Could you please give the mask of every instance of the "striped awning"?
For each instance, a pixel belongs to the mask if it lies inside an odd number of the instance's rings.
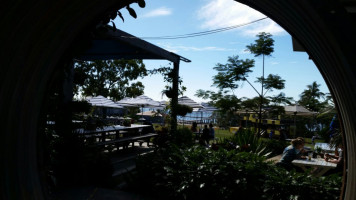
[[[117,102],[120,105],[126,107],[150,107],[152,108],[161,106],[160,102],[154,100],[144,95],[141,95],[134,98],[125,98]]]
[[[178,104],[185,105],[189,106],[193,108],[203,108],[203,106],[202,105],[198,103],[186,96],[181,96],[183,97],[178,98]]]
[[[89,97],[86,99],[92,106],[101,107],[118,108],[123,108],[123,107],[111,100],[103,96],[99,95],[100,96],[93,97]]]

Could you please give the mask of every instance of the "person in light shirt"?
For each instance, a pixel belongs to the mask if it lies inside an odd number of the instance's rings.
[[[328,171],[325,175],[329,175],[334,173],[338,173],[342,172],[344,167],[343,152],[343,147],[341,133],[336,133],[332,139],[331,138],[330,145],[331,147],[335,148],[335,150],[334,155],[330,154],[324,154],[324,159],[325,161],[337,164],[337,167],[333,169]]]

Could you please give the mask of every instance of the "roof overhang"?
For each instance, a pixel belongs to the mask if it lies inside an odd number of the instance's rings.
[[[105,33],[95,37],[92,41],[92,46],[86,51],[76,59],[89,61],[94,60],[126,59],[151,59],[168,60],[172,62],[177,63],[181,60],[185,62],[192,62],[185,58],[174,53],[170,52],[150,43],[143,40],[118,29],[108,28]]]

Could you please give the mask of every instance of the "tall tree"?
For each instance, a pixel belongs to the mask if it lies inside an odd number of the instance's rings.
[[[307,108],[312,111],[318,112],[322,110],[326,105],[327,104],[326,101],[321,101],[322,97],[323,99],[325,95],[324,93],[320,91],[320,84],[317,84],[317,82],[315,80],[312,84],[308,85],[307,84],[307,89],[306,89],[302,92],[300,96],[300,100],[297,102],[301,105]]]
[[[115,100],[119,100],[125,97],[135,97],[143,94],[144,90],[144,86],[140,81],[134,82],[133,81],[140,77],[143,77],[147,75],[147,71],[144,64],[143,64],[142,60],[122,60],[106,60],[84,61],[78,61],[75,65],[75,73],[74,77],[75,89],[76,94],[80,93],[84,96],[94,96],[101,95],[106,97],[110,96]]]
[[[254,44],[251,44],[246,46],[249,51],[257,57],[258,57],[262,56],[263,60],[262,76],[260,82],[261,80],[261,85],[260,102],[261,100],[259,111],[259,122],[258,133],[260,130],[260,126],[262,115],[262,108],[264,92],[263,90],[264,88],[264,84],[265,80],[264,75],[264,64],[265,56],[271,56],[274,51],[274,41],[271,34],[263,32],[262,32],[256,35],[258,38],[257,41],[256,39]]]
[[[256,82],[261,83],[262,89],[260,93],[247,79],[248,76],[254,66],[255,61],[252,59],[244,59],[246,60],[239,59],[239,56],[232,56],[228,57],[227,64],[221,64],[219,63],[213,68],[218,71],[217,75],[213,76],[213,85],[220,89],[219,93],[215,93],[210,91],[197,90],[196,96],[200,97],[209,98],[213,100],[213,98],[222,98],[226,96],[221,94],[223,93],[227,94],[228,90],[231,90],[234,94],[234,90],[238,88],[241,81],[246,81],[255,91],[258,95],[257,100],[259,99],[258,111],[259,115],[259,119],[261,119],[263,105],[268,105],[269,101],[264,97],[266,93],[275,89],[279,90],[284,89],[285,85],[285,81],[280,76],[271,74],[270,73],[265,80],[264,71],[262,77],[257,78]],[[251,53],[254,53],[256,57],[263,55],[263,61],[265,56],[270,56],[273,51],[273,44],[274,40],[270,37],[273,35],[266,33],[261,33],[257,35],[256,44],[252,44],[247,46]],[[255,109],[256,98],[249,101],[244,102],[244,107],[248,106]],[[263,66],[263,72],[264,70],[264,64]]]
[[[227,88],[233,90],[238,88],[238,82],[245,79],[252,70],[251,70],[254,66],[254,60],[248,59],[243,60],[239,59],[239,56],[230,56],[232,57],[228,57],[228,59],[227,64],[222,64],[218,63],[213,69],[217,70],[218,74],[213,77],[213,86],[214,86],[218,87],[221,91]]]

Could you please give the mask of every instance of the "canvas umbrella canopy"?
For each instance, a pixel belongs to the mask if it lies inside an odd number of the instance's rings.
[[[311,116],[317,113],[315,112],[310,111],[304,107],[300,105],[296,104],[297,105],[285,106],[284,105],[285,113],[288,115],[294,115],[294,126],[296,127],[296,116]],[[294,130],[294,136],[296,133],[296,128]]]
[[[203,113],[206,112],[213,112],[218,110],[218,108],[212,106],[208,103],[206,103],[202,102],[201,105],[202,106],[204,107],[202,108],[198,108],[197,112],[201,112],[201,121],[203,121]],[[201,126],[202,128],[202,123]]]
[[[118,108],[123,108],[123,107],[111,100],[103,96],[99,95],[100,96],[93,97],[89,97],[86,99],[92,106],[101,107]]]
[[[169,102],[163,100],[163,101],[158,102],[160,103],[160,106],[154,107],[154,108],[158,110],[162,110],[167,106]]]
[[[152,107],[152,108],[161,106],[160,102],[154,100],[144,95],[141,95],[134,98],[125,98],[117,102],[119,104],[125,107]]]
[[[216,107],[212,106],[208,103],[203,103],[205,102],[201,103],[201,106],[203,106],[203,108],[199,108],[198,111],[207,112],[212,112],[218,110]]]
[[[186,105],[192,108],[203,108],[203,106],[202,105],[198,103],[186,96],[181,96],[183,97],[178,98],[178,104],[185,105]],[[183,119],[183,127],[184,125],[184,117]]]
[[[161,105],[160,102],[154,100],[144,95],[141,95],[134,98],[126,98],[117,102],[119,104],[125,107],[141,107],[142,109],[142,116],[143,114],[143,108],[145,107],[149,107],[153,108],[158,107]]]
[[[178,98],[178,104],[185,105],[189,106],[193,108],[203,108],[203,106],[202,105],[198,103],[186,96],[181,96],[183,97]]]

